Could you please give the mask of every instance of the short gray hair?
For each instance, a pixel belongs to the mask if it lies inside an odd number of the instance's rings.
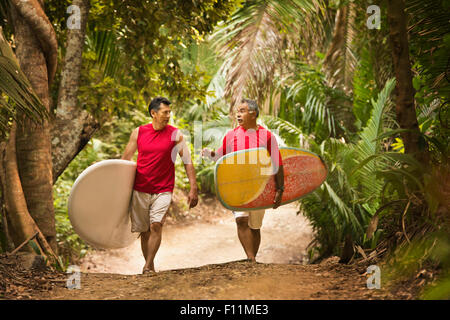
[[[256,113],[256,117],[260,116],[259,115],[259,108],[257,102],[253,100],[249,99],[243,99],[242,98],[241,103],[246,103],[248,106],[248,110],[251,111],[255,111]]]

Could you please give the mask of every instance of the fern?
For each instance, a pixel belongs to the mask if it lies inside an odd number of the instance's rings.
[[[373,74],[373,67],[369,50],[365,46],[361,52],[358,68],[356,69],[353,80],[353,111],[356,117],[359,120],[361,128],[365,126],[370,117],[370,113],[372,109],[371,102],[372,98],[374,98],[374,92],[376,88],[375,80]]]
[[[312,223],[317,239],[320,244],[319,253],[324,256],[331,254],[340,255],[340,245],[347,234],[351,234],[353,239],[360,243],[363,243],[364,232],[364,228],[370,218],[368,213],[359,202],[358,193],[354,188],[349,179],[349,174],[355,165],[355,149],[351,144],[347,144],[340,140],[332,138],[322,142],[320,145],[311,144],[311,150],[322,156],[328,167],[329,171],[327,180],[321,187],[306,197],[301,201],[300,208]]]
[[[373,109],[371,117],[366,126],[360,135],[361,140],[358,143],[356,147],[358,161],[363,162],[368,158],[379,153],[380,151],[380,144],[377,140],[382,131],[383,125],[383,113],[389,102],[390,95],[395,86],[395,80],[391,79],[386,84],[384,89],[380,93],[376,102],[372,100]],[[375,173],[380,167],[379,161],[370,161],[358,171],[355,178],[359,181],[362,186],[362,194],[367,197],[374,194],[379,194],[381,191],[383,182],[375,178]]]
[[[422,74],[426,75],[427,83],[430,88],[439,89],[439,95],[446,97],[450,96],[450,83],[448,79],[449,58],[450,42],[448,36],[450,33],[450,25],[448,20],[449,12],[449,8],[448,1],[426,0],[410,0],[405,2],[406,11],[411,18],[409,31],[410,49],[412,54],[418,62],[418,71]],[[430,90],[428,94],[437,96],[437,90]]]
[[[302,109],[301,126],[308,132],[317,132],[317,124],[325,128],[330,136],[342,136],[349,129],[353,129],[354,116],[351,110],[351,99],[347,96],[345,92],[337,88],[333,88],[328,85],[326,81],[325,76],[319,69],[320,67],[316,69],[310,67],[301,62],[296,62],[296,67],[298,71],[291,79],[293,82],[287,93],[287,99],[291,100],[294,105],[300,105]]]
[[[322,255],[333,254],[340,255],[340,245],[347,234],[351,234],[353,240],[363,247],[366,243],[365,230],[373,214],[376,210],[383,186],[383,177],[380,177],[380,170],[387,168],[387,157],[394,159],[397,155],[385,154],[381,153],[379,137],[383,129],[383,112],[389,104],[389,98],[396,82],[392,79],[386,83],[385,87],[380,93],[376,101],[372,101],[373,107],[371,116],[360,135],[360,140],[355,144],[349,143],[336,139],[329,139],[324,141],[319,145],[312,144],[313,151],[321,155],[327,164],[329,169],[327,180],[322,187],[303,199],[301,203],[301,208],[312,222],[317,234],[317,239],[321,245],[320,251]],[[407,160],[411,163],[412,159],[402,159]],[[367,245],[373,246],[374,242]]]

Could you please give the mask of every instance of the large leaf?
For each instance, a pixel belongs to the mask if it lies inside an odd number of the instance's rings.
[[[377,139],[380,135],[383,129],[383,114],[389,102],[391,93],[395,86],[395,79],[390,79],[378,96],[377,101],[372,101],[373,107],[371,117],[368,121],[366,126],[360,135],[360,139],[361,139],[356,147],[357,153],[357,160],[360,162],[367,162],[357,173],[357,178],[363,187],[363,194],[367,196],[381,193],[383,182],[375,178],[376,171],[380,169],[380,162],[376,160],[368,162],[366,159],[378,154],[381,150],[379,141]]]
[[[221,53],[225,61],[227,71],[225,95],[231,97],[232,105],[245,95],[257,99],[261,102],[271,86],[275,77],[280,71],[283,66],[282,59],[282,51],[290,40],[289,34],[295,34],[299,33],[301,22],[307,21],[309,16],[316,14],[324,8],[321,0],[276,0],[246,1],[241,8],[234,13],[230,21],[221,29],[215,33],[214,38],[216,42],[221,48]]]
[[[408,32],[410,41],[410,48],[412,55],[419,63],[418,69],[422,73],[426,74],[428,83],[431,88],[440,90],[430,90],[429,94],[436,94],[438,91],[440,95],[449,97],[450,93],[449,68],[450,34],[449,12],[450,6],[449,2],[444,0],[410,0],[405,2],[406,11],[409,15],[409,28]]]
[[[351,109],[351,100],[342,89],[330,87],[323,72],[300,61],[295,61],[295,65],[297,72],[289,79],[293,82],[290,86],[287,93],[287,98],[295,103],[299,103],[302,108],[302,128],[315,134],[315,125],[318,123],[328,130],[329,134],[334,137],[338,135],[338,129],[350,129],[353,125],[355,119]]]
[[[118,71],[124,67],[124,54],[123,56],[124,49],[119,47],[118,36],[114,30],[100,30],[88,28],[86,37],[87,49],[95,53],[95,63],[103,73],[103,77],[109,77],[114,78],[119,75]]]
[[[12,50],[3,35],[1,28],[0,29],[0,106],[1,110],[0,115],[0,130],[3,135],[9,128],[10,120],[19,120],[16,115],[19,113],[23,114],[32,120],[39,123],[44,119],[48,117],[48,113],[45,107],[35,93],[29,81],[20,68]]]
[[[358,220],[355,215],[354,210],[353,210],[349,207],[348,206],[343,199],[341,199],[331,186],[326,182],[324,182],[324,184],[328,193],[330,197],[330,198],[334,204],[339,210],[339,212],[343,215],[344,219],[341,219],[348,222],[349,222],[355,230],[357,230],[361,231],[362,229],[360,222]]]

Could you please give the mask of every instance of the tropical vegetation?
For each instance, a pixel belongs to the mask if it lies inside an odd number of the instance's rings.
[[[67,216],[67,199],[73,182],[81,171],[95,161],[119,157],[133,128],[148,121],[146,105],[154,95],[167,95],[174,103],[174,123],[190,136],[201,193],[214,193],[213,163],[202,161],[192,140],[201,125],[202,146],[217,147],[226,131],[233,126],[232,106],[243,97],[256,99],[261,108],[260,122],[276,133],[280,144],[308,149],[320,155],[328,167],[328,178],[321,187],[298,202],[299,212],[308,218],[315,230],[315,238],[309,247],[310,260],[317,261],[336,254],[344,264],[360,259],[374,263],[384,256],[395,279],[412,277],[424,267],[433,268],[439,275],[436,282],[424,290],[422,298],[449,298],[450,215],[449,194],[450,169],[449,164],[450,25],[448,21],[450,2],[445,0],[285,0],[223,1],[154,1],[78,0],[79,5],[89,11],[89,18],[83,31],[77,86],[64,82],[64,57],[71,53],[68,43],[77,39],[66,27],[68,1],[47,1],[45,12],[54,27],[54,41],[57,45],[57,68],[45,99],[31,89],[29,77],[22,66],[23,54],[16,49],[17,60],[12,53],[20,38],[14,28],[21,29],[10,10],[17,2],[12,0],[0,7],[1,25],[5,35],[0,47],[0,127],[2,131],[2,153],[8,151],[8,143],[24,117],[80,130],[72,147],[61,138],[61,146],[54,146],[52,196],[53,208],[48,215],[55,217],[54,249],[67,259],[66,264],[84,254],[89,247],[73,232]],[[3,251],[9,250],[5,228],[14,200],[8,201],[7,168],[2,168],[2,195],[4,204],[1,237]],[[65,110],[64,97],[68,98],[75,95],[76,115]],[[180,164],[177,168],[178,188],[187,188],[187,181]],[[53,141],[65,131],[66,127],[53,130],[45,137]],[[379,9],[379,17],[366,9],[374,5]],[[378,19],[379,27],[371,28],[368,19]],[[18,141],[17,156],[20,168],[22,150]],[[46,120],[49,113],[62,121]],[[65,123],[61,118],[63,113],[70,114]],[[43,103],[50,96],[53,104]],[[26,174],[20,177],[26,185]]]

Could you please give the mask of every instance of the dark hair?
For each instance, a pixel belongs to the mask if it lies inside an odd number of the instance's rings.
[[[171,103],[167,98],[163,97],[157,97],[153,99],[152,100],[149,105],[148,110],[150,116],[152,117],[151,112],[151,110],[155,110],[157,112],[160,108],[161,103],[165,104],[165,105],[169,106]]]
[[[259,108],[257,102],[253,100],[249,99],[243,99],[242,98],[241,103],[246,103],[248,106],[248,110],[251,111],[255,111],[256,113],[256,117],[260,116],[259,115]]]

